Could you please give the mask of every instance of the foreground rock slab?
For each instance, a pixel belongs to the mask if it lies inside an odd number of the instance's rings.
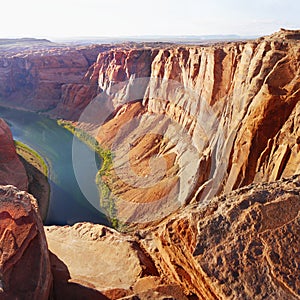
[[[62,294],[73,299],[77,297],[86,297],[88,293],[91,299],[117,299],[132,293],[130,289],[136,282],[140,278],[153,275],[158,275],[157,271],[152,261],[132,238],[106,227],[89,223],[79,223],[72,226],[67,226],[61,227],[55,226],[45,227],[45,230],[51,254],[51,261],[54,278],[54,293],[59,300]],[[77,296],[74,292],[74,287],[77,287]]]
[[[42,222],[38,212],[36,200],[29,194],[19,190],[12,186],[0,186],[0,299],[48,300],[52,284],[52,277],[49,256],[45,237]]]
[[[182,286],[187,293],[194,293],[200,299],[278,299],[287,300],[300,299],[300,238],[300,176],[296,175],[290,178],[270,183],[254,184],[219,197],[205,203],[191,205],[157,225],[141,230],[138,234],[142,245],[150,253],[159,273]]]

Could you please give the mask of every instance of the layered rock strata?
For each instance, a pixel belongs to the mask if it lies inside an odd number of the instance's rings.
[[[299,173],[300,151],[299,103],[300,95],[300,48],[296,31],[283,30],[278,33],[255,41],[220,44],[209,46],[186,46],[157,49],[116,49],[99,54],[97,61],[89,69],[89,82],[98,96],[90,103],[89,98],[81,97],[81,103],[85,106],[89,103],[83,112],[79,121],[83,128],[92,132],[101,144],[115,153],[111,179],[107,181],[116,198],[119,213],[130,203],[127,214],[118,216],[126,221],[148,221],[143,211],[151,211],[151,215],[160,218],[156,212],[178,207],[191,201],[202,201],[224,192],[229,192],[235,189],[255,182],[276,180],[288,176]],[[76,105],[72,98],[65,98],[64,107],[69,108]],[[154,206],[142,208],[131,203],[144,203],[151,202]],[[171,204],[165,194],[174,199],[173,191],[179,197]],[[147,167],[152,157],[153,168]],[[157,193],[150,190],[154,185]],[[95,130],[102,124],[101,130]],[[70,92],[77,90],[70,87]]]
[[[51,113],[55,116],[77,119],[96,95],[100,98],[99,111],[94,111],[94,118],[91,122],[101,123],[110,118],[113,110],[129,102],[141,100],[145,117],[140,121],[134,116],[137,125],[142,124],[149,115],[155,115],[175,124],[183,129],[182,135],[191,137],[192,143],[187,142],[199,155],[193,162],[197,174],[185,179],[195,187],[178,201],[182,204],[190,201],[190,194],[194,194],[198,200],[208,198],[223,191],[228,192],[234,189],[254,182],[274,180],[299,173],[299,54],[298,31],[282,30],[271,36],[248,42],[226,43],[207,46],[167,46],[129,49],[127,47],[110,50],[110,46],[97,46],[27,51],[19,54],[3,54],[0,75],[1,80],[0,93],[3,100],[7,104],[36,111],[53,109]],[[164,160],[166,155],[176,157],[174,164],[180,170],[186,168],[186,160],[183,156],[188,146],[182,143],[181,147],[168,153],[164,152],[158,155]],[[132,121],[126,115],[124,106],[121,117],[118,113],[116,121],[121,122],[124,117],[127,123]],[[176,174],[172,174],[173,181],[177,178],[182,184],[186,181]],[[168,141],[165,148],[173,148],[174,141]],[[106,106],[110,106],[108,116],[102,113]],[[150,160],[146,153],[140,153],[139,157],[145,157],[145,161]],[[161,128],[152,128],[163,136]],[[158,119],[151,123],[162,121]]]
[[[175,46],[166,48],[120,49],[100,53],[95,63],[85,61],[77,51],[73,61],[71,57],[68,66],[75,73],[69,78],[62,63],[62,73],[57,75],[52,69],[59,70],[57,56],[50,56],[50,65],[46,66],[47,58],[32,53],[31,59],[37,59],[38,77],[22,76],[31,69],[30,60],[14,58],[13,68],[5,72],[8,62],[4,60],[2,70],[3,82],[15,82],[16,87],[25,82],[22,90],[0,88],[3,97],[10,100],[19,95],[18,101],[12,103],[36,110],[54,108],[53,113],[69,119],[81,116],[77,125],[91,132],[106,150],[112,151],[112,164],[103,178],[113,192],[116,215],[127,224],[136,223],[130,229],[133,234],[123,234],[99,225],[79,224],[73,226],[47,228],[54,282],[54,297],[75,298],[82,294],[91,299],[130,299],[168,296],[177,299],[296,299],[300,299],[299,272],[299,211],[300,195],[299,174],[300,137],[299,124],[300,59],[299,32],[282,30],[277,34],[254,41],[203,46]],[[43,91],[51,90],[45,98],[39,96],[40,86]],[[13,279],[5,274],[4,286]],[[79,264],[78,256],[84,258],[87,264]],[[39,79],[33,89],[31,77]],[[18,70],[20,63],[21,73],[10,70]],[[57,89],[52,87],[58,81]]]
[[[14,52],[0,51],[0,102],[2,105],[36,111],[47,112],[56,107],[64,97],[65,91],[68,91],[68,85],[71,84],[79,90],[84,90],[85,86],[82,79],[89,67],[96,59],[98,54],[103,51],[111,48],[111,46],[96,46],[66,47],[55,47],[47,49],[29,49],[19,52]]]

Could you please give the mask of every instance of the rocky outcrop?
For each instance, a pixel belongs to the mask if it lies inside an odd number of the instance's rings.
[[[129,233],[123,234],[103,226],[86,223],[76,224],[71,227],[46,227],[46,233],[49,246],[54,277],[54,293],[58,299],[62,294],[66,298],[82,299],[89,295],[90,299],[166,299],[261,299],[279,299],[288,300],[299,299],[300,295],[299,267],[300,261],[298,253],[300,246],[298,236],[300,227],[300,175],[270,183],[253,184],[225,195],[197,204],[191,204],[161,221],[129,229]]]
[[[13,139],[12,134],[8,126],[3,119],[0,119],[0,180],[0,184],[5,185],[10,184],[15,186],[22,190],[27,190],[28,186],[28,180],[27,175],[25,169],[18,156],[15,147]]]
[[[133,73],[140,77],[149,77],[151,73],[151,62],[153,58],[152,51],[142,49],[138,50],[135,50],[131,50],[127,53],[120,50],[113,51],[111,52],[103,51],[104,55],[99,54],[97,59],[87,72],[82,80],[77,84],[72,84],[64,85],[63,88],[62,101],[54,111],[53,113],[64,118],[75,120],[79,118],[81,113],[90,102],[100,93],[109,86],[105,86],[107,74],[105,74],[105,69],[110,69],[111,75],[111,80],[118,82],[127,80]],[[104,86],[101,85],[103,81]],[[101,76],[102,73],[103,79]]]
[[[42,222],[39,214],[36,200],[31,195],[19,190],[12,186],[0,186],[0,278],[0,299],[24,299],[48,300],[52,284],[52,279],[49,256]]]
[[[291,300],[300,298],[299,266],[300,262],[298,254],[300,247],[299,236],[300,222],[300,175],[294,177],[271,183],[251,185],[207,202],[189,206],[158,224],[149,228],[143,229],[136,233],[143,248],[147,250],[156,265],[157,271],[170,281],[181,285],[187,294],[196,294],[198,299],[280,299]]]

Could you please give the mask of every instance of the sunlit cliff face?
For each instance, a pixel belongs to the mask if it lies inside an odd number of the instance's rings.
[[[117,49],[100,54],[96,62],[89,70],[91,83],[97,82],[98,96],[86,109],[80,118],[83,123],[88,123],[84,115],[93,115],[94,123],[103,125],[96,134],[98,141],[116,153],[114,160],[113,177],[109,184],[113,192],[120,201],[119,211],[128,211],[126,219],[139,215],[144,217],[144,211],[151,211],[151,215],[161,216],[161,211],[168,212],[161,203],[172,210],[191,201],[203,201],[223,192],[228,192],[239,187],[258,181],[270,181],[298,173],[300,158],[298,140],[299,132],[299,45],[293,40],[284,39],[285,35],[281,31],[279,34],[254,42],[221,44],[207,47],[175,47],[168,49],[125,50]],[[74,103],[71,95],[64,104],[70,108]],[[128,203],[139,203],[137,208],[128,208]],[[110,114],[117,108],[112,119]],[[151,174],[161,174],[155,178]],[[152,203],[149,207],[144,203]]]

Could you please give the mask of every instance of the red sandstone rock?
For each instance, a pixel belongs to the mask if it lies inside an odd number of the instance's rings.
[[[58,48],[14,54],[10,56],[6,53],[0,65],[0,95],[8,101],[13,98],[10,105],[26,107],[33,110],[56,108],[53,115],[69,118],[76,118],[96,95],[119,82],[135,78],[151,77],[177,81],[185,88],[192,90],[199,97],[195,103],[192,97],[185,96],[171,88],[157,95],[162,97],[151,97],[154,86],[149,84],[147,92],[142,96],[145,111],[159,115],[166,115],[188,131],[200,153],[205,154],[199,159],[197,169],[205,170],[197,182],[199,199],[214,195],[205,187],[211,185],[218,186],[218,191],[228,192],[238,187],[262,180],[273,180],[299,172],[298,121],[299,50],[298,31],[282,30],[278,33],[255,41],[220,44],[208,46],[191,46],[131,49],[127,47],[106,51],[109,46],[99,46],[75,48]],[[202,149],[203,134],[198,130],[204,123],[208,124],[207,147]],[[210,120],[203,118],[203,107],[207,106],[212,116]],[[112,104],[117,108],[127,96],[125,88],[121,101]],[[211,153],[215,153],[218,158],[214,164]],[[293,138],[289,139],[289,129],[293,131]]]
[[[297,38],[297,31],[282,31],[271,36],[255,41],[220,44],[203,47],[199,46],[191,46],[156,49],[126,50],[116,49],[100,54],[97,61],[91,68],[92,77],[91,82],[97,82],[100,90],[110,91],[110,87],[126,80],[148,76],[152,78],[141,98],[143,105],[144,115],[151,114],[158,116],[166,116],[173,122],[186,129],[186,134],[193,140],[185,145],[182,141],[175,161],[179,166],[179,175],[186,163],[182,156],[192,144],[199,153],[199,158],[193,162],[198,178],[193,190],[194,200],[201,201],[222,192],[228,192],[253,182],[270,181],[299,173],[300,150],[299,145],[299,108],[300,48]],[[124,104],[124,111],[129,106],[125,103],[130,96],[127,88],[131,84],[125,83],[122,96],[117,95],[110,100],[121,112],[120,105]],[[128,117],[125,112],[122,117],[119,113],[103,127],[104,131],[114,123],[128,122]],[[135,130],[137,137],[143,129],[146,123],[140,122]],[[167,86],[157,92],[157,87],[162,78],[167,82]],[[144,157],[148,154],[140,150],[136,157]],[[173,88],[174,80],[179,83],[179,89]],[[189,202],[191,198],[187,198],[182,202]]]
[[[102,89],[106,92],[121,81],[148,76],[154,78],[145,89],[140,101],[132,105],[124,104],[130,95],[126,83],[121,97],[112,99],[110,104],[118,110],[103,127],[110,135],[98,135],[98,139],[108,146],[114,144],[110,138],[118,137],[121,145],[125,145],[127,136],[118,136],[120,125],[135,119],[134,132],[138,139],[132,143],[128,152],[132,170],[139,175],[147,176],[148,168],[146,164],[152,154],[159,158],[164,158],[174,166],[167,169],[172,178],[179,177],[182,191],[195,184],[191,194],[186,194],[183,203],[198,202],[162,220],[141,226],[133,238],[102,227],[84,224],[61,228],[50,228],[47,234],[52,253],[52,265],[55,275],[55,294],[58,298],[60,287],[64,296],[76,297],[74,290],[89,293],[90,297],[106,297],[112,299],[123,297],[160,297],[159,287],[180,287],[191,297],[202,299],[299,299],[299,254],[299,176],[286,180],[281,178],[299,173],[299,123],[300,49],[297,32],[283,31],[277,34],[255,41],[214,45],[205,47],[193,46],[134,50],[118,49],[100,54],[96,63],[92,65],[78,83],[68,79],[63,87],[61,76],[55,97],[55,105],[60,101],[58,95],[62,87],[63,94],[57,111],[68,117],[78,114]],[[142,137],[141,133],[151,122],[157,130],[160,119],[165,116],[183,128],[192,141],[178,141],[176,150],[173,144],[158,137],[148,136]],[[140,203],[155,199],[143,190],[115,181],[111,185],[113,191],[119,189],[118,195],[126,196],[127,203]],[[190,162],[197,176],[196,183],[191,180],[184,181],[182,171],[190,159],[184,155],[191,145],[197,149],[197,160]],[[145,276],[141,271],[147,269],[137,253],[142,253],[147,262],[153,261],[155,265]],[[120,208],[120,214],[129,210],[129,216],[143,215],[144,210],[128,209],[128,204]],[[154,275],[162,281],[157,284],[139,283],[148,275]],[[155,88],[162,78],[169,82],[166,88],[155,94]],[[43,80],[50,78],[55,83],[55,75],[46,68],[41,73]],[[97,253],[103,251],[106,264],[96,265]],[[213,195],[231,191],[243,186],[247,186],[228,195],[212,199]],[[246,185],[250,183],[283,179],[271,184]],[[78,254],[84,258],[88,257],[86,266],[79,264],[77,258]],[[180,89],[173,89],[171,79],[180,82]],[[73,247],[66,248],[65,241],[72,245],[79,245],[77,253]],[[131,179],[124,167],[119,174]],[[15,60],[25,68],[31,68],[22,61]],[[159,205],[149,213],[159,212]],[[57,65],[57,59],[53,57],[53,65]],[[118,265],[110,265],[108,258]],[[186,93],[186,89],[193,90],[192,94]],[[124,166],[121,156],[119,166]],[[148,123],[143,121],[150,116]]]
[[[11,186],[0,186],[0,284],[0,299],[46,300],[49,298],[52,281],[49,256],[42,222],[38,210],[36,200],[30,195]]]
[[[29,110],[38,111],[48,111],[56,107],[65,96],[64,93],[68,84],[82,84],[81,80],[87,71],[90,65],[94,63],[99,53],[112,47],[108,46],[95,46],[77,47],[60,47],[49,49],[37,49],[18,52],[0,52],[0,95],[1,103],[7,106],[16,107],[21,107]],[[77,109],[73,105],[73,110]]]
[[[299,233],[300,227],[300,175],[291,178],[271,183],[251,185],[207,202],[187,207],[158,224],[143,230],[139,231],[140,242],[151,255],[161,276],[179,284],[184,288],[186,293],[194,293],[198,299],[271,299],[295,300],[300,298],[300,283],[299,272],[300,258],[298,254],[300,247]]]
[[[299,173],[300,150],[299,145],[299,77],[300,51],[299,44],[292,39],[284,40],[283,37],[291,32],[281,32],[270,37],[256,41],[213,45],[208,47],[192,46],[155,49],[116,49],[100,54],[96,63],[91,66],[81,85],[68,85],[63,104],[68,113],[74,107],[83,109],[94,95],[102,91],[113,94],[109,102],[104,96],[91,113],[94,119],[85,123],[95,132],[96,125],[105,121],[106,105],[116,109],[114,117],[104,124],[96,137],[103,146],[108,148],[119,144],[123,155],[116,155],[110,179],[104,178],[116,196],[116,205],[119,217],[125,221],[149,221],[146,211],[154,219],[162,217],[161,210],[167,214],[177,208],[179,204],[209,199],[213,196],[254,182],[274,180]],[[167,128],[166,119],[184,129],[185,140],[182,134],[176,144],[162,134],[159,143],[143,133],[147,127],[148,131],[161,132],[163,118]],[[141,88],[139,99],[131,99],[130,88],[132,80],[151,76],[150,82]],[[151,180],[149,163],[152,156],[157,162],[152,173],[160,173],[160,166],[167,165],[164,176],[150,188],[145,184]],[[136,208],[129,203],[155,203],[155,205]],[[114,95],[111,91],[119,85],[123,81],[122,93]],[[177,200],[170,203],[167,199],[176,199],[174,193],[188,189]],[[156,88],[162,79],[168,84],[160,90]],[[192,147],[199,154],[192,158],[188,151]],[[129,134],[137,136],[135,141],[129,140]],[[129,165],[125,160],[129,152]],[[126,125],[131,123],[131,127],[126,131]],[[125,103],[129,100],[136,101],[131,104]],[[189,169],[188,175],[182,172]],[[130,143],[130,149],[125,147]]]
[[[299,229],[300,193],[300,175],[294,177],[271,183],[253,184],[223,196],[196,205],[192,204],[159,222],[138,226],[131,230],[131,234],[121,234],[104,226],[89,224],[77,224],[71,227],[45,227],[52,257],[52,267],[54,274],[54,293],[58,298],[63,295],[79,299],[89,294],[92,299],[182,299],[271,299],[295,300],[300,298],[298,266],[300,262],[297,254],[300,248],[298,236]]]
[[[15,186],[22,190],[27,190],[28,186],[28,180],[27,175],[25,169],[23,165],[19,159],[15,149],[13,138],[10,130],[8,126],[3,119],[0,119],[0,184],[5,185],[10,184]]]

